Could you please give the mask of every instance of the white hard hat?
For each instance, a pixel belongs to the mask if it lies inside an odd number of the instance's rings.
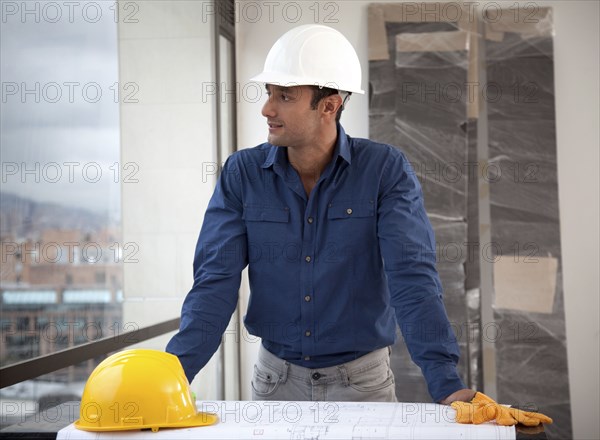
[[[342,91],[365,94],[361,87],[361,68],[359,59],[352,45],[339,31],[324,25],[311,24],[297,27],[287,32],[278,39],[268,53],[264,66],[264,71],[250,79],[255,81],[284,86],[307,85],[313,85],[335,89]]]

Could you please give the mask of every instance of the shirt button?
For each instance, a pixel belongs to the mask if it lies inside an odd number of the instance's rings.
[[[319,380],[321,376],[321,374],[317,372],[316,372],[312,374],[312,378],[315,380]]]
[[[306,332],[305,330],[305,336],[309,337],[310,335],[311,337],[311,331],[307,330]]]
[[[313,217],[308,217],[307,222],[310,224],[312,224],[314,220]]]
[[[305,356],[304,359],[305,361],[309,361],[310,360],[310,356]]]
[[[306,256],[305,259],[305,260],[307,263],[311,261],[311,257],[310,256]]]
[[[353,210],[350,208],[349,207],[346,211],[347,214],[350,215],[352,214]]]
[[[306,302],[310,302],[311,301],[311,297],[310,295],[306,295],[304,298],[304,299]]]

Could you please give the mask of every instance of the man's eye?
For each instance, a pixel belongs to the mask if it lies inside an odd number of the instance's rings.
[[[289,101],[290,99],[290,97],[288,95],[284,94],[282,94],[281,97],[282,100],[285,101]]]

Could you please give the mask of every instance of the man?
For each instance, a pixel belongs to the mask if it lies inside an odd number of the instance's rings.
[[[252,382],[254,399],[285,400],[396,401],[394,378],[390,366],[390,350],[399,324],[413,360],[421,367],[434,401],[445,403],[471,399],[475,392],[466,388],[455,370],[459,352],[443,306],[441,284],[435,268],[434,236],[424,209],[421,188],[406,158],[394,147],[347,136],[338,121],[350,93],[362,93],[360,64],[354,49],[341,33],[323,25],[308,25],[295,28],[281,37],[269,52],[263,72],[252,79],[266,83],[268,98],[262,110],[268,126],[268,143],[237,152],[227,160],[206,213],[195,254],[193,286],[184,303],[180,330],[167,345],[167,350],[179,357],[190,382],[215,352],[237,303],[241,272],[248,264],[251,295],[244,322],[250,334],[261,337],[262,343]],[[404,402],[411,396],[400,396]]]

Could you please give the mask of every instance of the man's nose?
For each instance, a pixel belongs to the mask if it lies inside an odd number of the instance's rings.
[[[270,96],[265,103],[262,108],[262,115],[267,118],[276,116],[275,115],[275,107],[273,102],[273,98],[274,97]]]

